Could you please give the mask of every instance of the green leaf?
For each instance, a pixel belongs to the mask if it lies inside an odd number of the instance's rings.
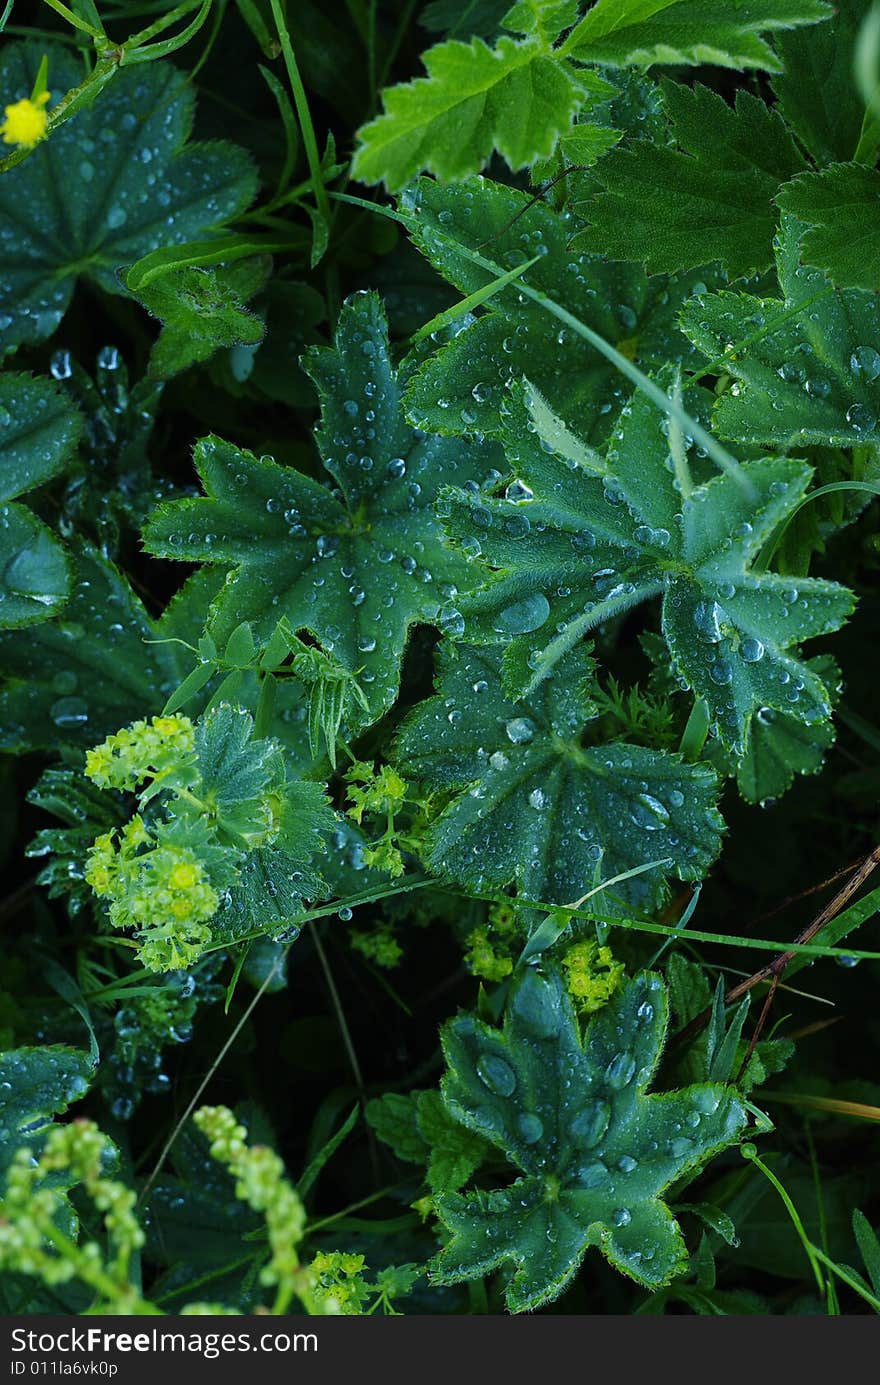
[[[802,463],[769,457],[743,465],[748,488],[729,475],[716,475],[684,495],[677,486],[665,424],[649,400],[637,394],[621,413],[601,472],[537,449],[499,498],[449,492],[445,499],[447,532],[462,542],[476,534],[485,560],[502,571],[486,586],[461,601],[469,637],[508,646],[503,662],[510,688],[533,689],[582,635],[647,599],[662,594],[662,629],[676,672],[707,705],[722,743],[742,754],[752,713],[771,707],[812,725],[828,718],[831,703],[823,682],[797,657],[797,642],[838,628],[852,610],[853,596],[846,588],[820,579],[791,579],[752,568],[766,541],[795,507],[809,484],[811,470]]]
[[[427,1171],[427,1181],[433,1193],[440,1194],[457,1191],[473,1174],[491,1153],[486,1140],[479,1134],[458,1123],[450,1114],[437,1091],[430,1090],[419,1094],[417,1109],[417,1124],[430,1149]]]
[[[880,1240],[865,1216],[860,1210],[856,1209],[852,1215],[853,1231],[874,1291],[880,1294]]]
[[[391,1148],[396,1156],[405,1162],[426,1164],[429,1157],[429,1146],[417,1123],[417,1105],[420,1092],[398,1093],[391,1092],[369,1101],[366,1107],[366,1115],[369,1123],[380,1139]]]
[[[442,1034],[448,1071],[442,1082],[443,1098],[454,1117],[498,1147],[523,1174],[511,1186],[439,1198],[436,1210],[453,1235],[432,1265],[435,1282],[451,1283],[506,1269],[506,1303],[513,1312],[534,1309],[556,1297],[576,1273],[586,1250],[595,1245],[620,1272],[650,1288],[666,1285],[687,1266],[687,1254],[681,1230],[661,1196],[672,1183],[694,1175],[708,1158],[735,1142],[746,1125],[746,1113],[734,1090],[706,1083],[678,1091],[646,1094],[663,1049],[668,1015],[667,993],[659,976],[644,972],[631,979],[588,1025],[582,1042],[572,1004],[556,971],[544,976],[528,969],[509,998],[502,1031],[464,1014],[446,1023]]]
[[[229,945],[255,932],[290,940],[300,931],[289,926],[302,912],[304,899],[322,897],[327,892],[323,880],[313,867],[313,858],[324,850],[324,836],[336,822],[321,785],[287,778],[287,761],[274,741],[255,737],[253,717],[240,708],[221,703],[205,712],[197,724],[195,739],[200,801],[211,805],[210,824],[217,829],[219,842],[247,852],[236,883],[227,891],[218,913],[211,920],[212,944]],[[270,832],[272,845],[260,845]]]
[[[648,278],[643,268],[570,252],[571,218],[529,201],[527,194],[482,179],[453,189],[425,179],[402,198],[403,209],[412,214],[412,238],[433,265],[463,293],[473,293],[496,276],[476,264],[460,249],[485,250],[502,270],[513,268],[538,253],[541,257],[525,276],[531,286],[554,297],[563,292],[566,308],[650,373],[668,361],[690,362],[695,357],[674,322],[678,307],[697,286],[703,292],[714,277],[708,271],[676,279]],[[529,439],[529,417],[509,391],[510,384],[527,376],[561,417],[591,443],[605,439],[614,409],[624,401],[629,388],[621,374],[589,345],[520,292],[516,281],[486,303],[487,311],[429,359],[413,380],[407,395],[408,414],[419,426],[445,433],[473,433],[502,437],[513,461]]]
[[[748,747],[736,770],[737,785],[743,798],[750,803],[766,804],[782,796],[791,786],[796,775],[817,774],[823,765],[825,754],[834,742],[836,729],[831,721],[807,725],[784,713],[763,707],[753,719]],[[834,699],[840,687],[840,677],[833,660],[822,656],[807,663],[819,677]]]
[[[729,291],[697,298],[683,307],[680,326],[719,372],[725,372],[735,380],[734,388],[721,395],[714,413],[715,430],[723,437],[761,445],[802,448],[810,445],[851,447],[880,442],[880,312],[875,295],[853,290],[835,290],[821,272],[798,265],[800,227],[791,217],[785,218],[777,246],[777,265],[782,298],[761,298]]]
[[[66,1110],[71,1103],[84,1095],[93,1077],[93,1066],[88,1053],[60,1045],[44,1047],[20,1048],[0,1053],[0,1188],[14,1153],[23,1144],[32,1142],[51,1121],[51,1117]]]
[[[769,71],[781,71],[780,61],[762,34],[773,34],[829,17],[833,10],[821,0],[714,0],[710,6],[703,0],[597,0],[567,39],[562,51],[579,59],[615,66],[665,64],[714,64],[734,68],[757,68]]]
[[[122,574],[93,548],[86,546],[73,557],[73,591],[62,617],[17,634],[0,634],[0,668],[7,679],[0,690],[0,748],[7,750],[53,749],[66,742],[87,748],[135,718],[161,710],[163,702],[182,676],[179,645],[144,643],[157,638],[157,630]],[[189,629],[191,639],[200,632]]]
[[[778,199],[781,206],[808,226],[801,240],[801,254],[805,263],[823,268],[836,285],[873,291],[880,288],[880,171],[857,163],[838,163],[817,172],[803,174],[781,190]]]
[[[503,35],[493,49],[477,36],[468,43],[452,40],[432,47],[423,58],[428,75],[384,91],[385,112],[362,128],[352,170],[354,176],[364,182],[383,182],[390,191],[398,190],[424,169],[447,181],[459,180],[481,169],[496,149],[514,170],[529,167],[537,158],[548,157],[589,94],[607,90],[607,85],[587,72],[577,71],[551,52],[543,39],[533,35],[519,41]]]
[[[185,145],[193,122],[194,92],[185,75],[168,63],[155,62],[119,72],[90,107],[61,125],[20,164],[0,177],[0,234],[17,245],[16,256],[5,262],[2,283],[4,350],[46,338],[55,330],[70,302],[77,278],[83,276],[110,294],[123,291],[116,272],[157,247],[196,239],[243,211],[254,195],[257,180],[248,154],[229,143]],[[63,47],[28,42],[8,44],[0,61],[0,88],[9,102],[29,96],[42,54],[48,53],[50,88],[56,98],[81,81],[81,64]]]
[[[865,0],[835,0],[832,19],[815,27],[778,33],[775,43],[784,68],[775,75],[772,83],[782,115],[819,165],[849,159],[859,145],[865,105],[857,92],[853,69],[855,39],[866,10]]]
[[[242,619],[250,622],[259,638],[268,638],[283,615],[295,630],[308,629],[352,672],[357,672],[375,718],[390,705],[397,693],[400,662],[411,624],[434,619],[443,602],[470,575],[467,561],[444,548],[431,507],[438,488],[446,482],[470,483],[490,472],[499,455],[491,444],[471,444],[420,435],[404,422],[400,402],[401,384],[391,366],[385,319],[375,295],[362,294],[349,301],[340,317],[335,346],[311,353],[307,365],[322,398],[322,422],[317,437],[326,468],[339,490],[214,438],[203,440],[196,449],[196,465],[209,496],[160,506],[145,529],[145,542],[152,553],[231,566],[236,570],[215,599],[213,632],[220,643]]]
[[[243,306],[264,284],[272,267],[269,256],[255,256],[227,265],[175,268],[158,275],[135,293],[143,306],[164,325],[150,355],[149,376],[164,380],[199,362],[208,360],[220,348],[258,345],[265,334],[265,324],[255,313]]]
[[[451,1116],[435,1089],[405,1093],[388,1093],[367,1103],[367,1117],[378,1137],[391,1148],[402,1161],[424,1165],[428,1183],[434,1194],[455,1191],[470,1178],[491,1151],[483,1137],[464,1127]]]
[[[437,695],[415,709],[403,726],[395,749],[399,764],[433,790],[459,791],[430,829],[430,866],[480,891],[515,883],[526,897],[550,903],[568,903],[583,895],[598,874],[605,879],[649,862],[668,858],[666,873],[685,879],[701,878],[718,852],[722,823],[716,808],[717,781],[708,766],[685,763],[679,756],[627,744],[585,745],[583,731],[593,713],[589,698],[590,661],[582,648],[572,652],[530,698],[515,702],[501,688],[499,651],[452,645],[442,649]],[[629,883],[638,894],[657,893],[665,871],[657,869]]]
[[[7,373],[0,376],[0,502],[8,502],[53,478],[71,459],[82,430],[81,416],[53,382],[24,375]],[[67,555],[44,523],[20,504],[3,504],[0,523],[0,627],[15,628],[47,620],[64,604],[70,593],[70,569]]]
[[[672,122],[673,147],[640,139],[615,150],[596,169],[601,191],[576,208],[589,227],[574,238],[575,248],[627,260],[644,261],[649,272],[687,270],[717,259],[734,278],[771,264],[776,219],[771,202],[781,184],[807,167],[779,115],[755,96],[739,90],[734,109],[709,88],[666,81],[663,86],[665,106]]]

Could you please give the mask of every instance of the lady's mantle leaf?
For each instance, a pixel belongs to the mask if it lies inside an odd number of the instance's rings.
[[[147,526],[144,540],[151,551],[165,556],[234,566],[235,571],[216,599],[214,628],[220,640],[245,619],[265,638],[284,615],[294,628],[311,630],[361,681],[375,717],[385,710],[396,696],[400,662],[410,625],[435,618],[440,607],[471,574],[466,560],[445,548],[431,506],[440,485],[452,481],[462,485],[487,477],[499,455],[492,444],[471,444],[420,434],[405,424],[400,405],[400,385],[390,363],[386,321],[375,295],[362,294],[349,301],[340,317],[335,346],[311,353],[307,365],[323,399],[322,426],[317,436],[326,467],[338,490],[211,437],[196,448],[196,463],[208,496],[160,506]]]
[[[444,1284],[474,1278],[513,1264],[505,1296],[512,1311],[533,1309],[557,1296],[577,1271],[587,1247],[596,1246],[620,1272],[651,1288],[667,1284],[686,1265],[686,1249],[679,1226],[661,1196],[674,1181],[695,1173],[709,1157],[735,1142],[747,1123],[744,1107],[732,1089],[707,1083],[661,1094],[645,1094],[662,1052],[668,1017],[667,991],[659,976],[644,972],[631,979],[589,1024],[582,1043],[576,1017],[560,976],[526,970],[512,993],[500,1032],[465,1013],[448,1022],[442,1034],[448,1070],[442,1084],[443,1099],[453,1116],[502,1150],[523,1175],[507,1188],[442,1196],[436,1204],[441,1219],[453,1235],[434,1263],[434,1280]]]
[[[809,225],[801,244],[804,261],[825,270],[837,285],[875,291],[880,287],[880,230],[877,225],[880,208],[880,174],[876,169],[853,162],[832,165],[818,172],[804,174],[782,189],[778,199],[781,206]]]
[[[0,751],[54,749],[67,742],[86,748],[146,712],[158,713],[188,667],[186,652],[177,643],[147,643],[171,635],[197,639],[204,614],[204,604],[182,630],[180,621],[171,629],[164,628],[177,605],[173,602],[164,620],[154,624],[130,586],[114,565],[88,545],[72,555],[72,590],[69,603],[59,618],[22,632],[0,634],[0,671],[5,676],[0,692]]]
[[[777,268],[783,299],[724,292],[696,299],[682,310],[681,327],[698,348],[737,383],[721,397],[714,412],[714,424],[721,437],[784,448],[800,448],[812,445],[848,447],[880,443],[880,311],[876,295],[854,289],[835,290],[822,272],[799,265],[801,225],[787,215],[777,245]]]
[[[811,479],[810,467],[792,460],[765,458],[744,464],[748,488],[729,475],[716,475],[684,498],[676,486],[664,423],[651,402],[639,394],[622,411],[604,464],[596,458],[594,469],[536,449],[500,499],[456,493],[447,496],[449,534],[472,542],[476,532],[485,559],[502,570],[494,582],[462,601],[469,637],[511,645],[505,657],[505,678],[512,689],[533,689],[583,634],[650,597],[663,595],[663,632],[678,673],[698,696],[705,698],[722,741],[741,754],[750,719],[757,708],[774,707],[810,724],[826,719],[831,709],[827,689],[792,650],[800,641],[836,629],[852,611],[853,594],[833,582],[753,571],[752,565],[768,538],[797,505]]]
[[[82,430],[82,420],[73,405],[51,381],[15,374],[0,375],[0,502],[7,502],[55,477],[72,455]],[[70,591],[70,571],[67,556],[46,525],[29,510],[18,504],[1,504],[0,509],[0,627],[18,627],[49,619],[67,599]]]
[[[3,351],[47,337],[55,330],[70,302],[77,277],[83,274],[110,294],[123,292],[116,271],[156,248],[196,239],[241,212],[254,196],[256,178],[248,154],[227,142],[184,147],[192,125],[195,94],[185,75],[170,64],[157,61],[121,71],[91,106],[60,126],[19,165],[0,177],[0,243],[16,251],[5,255],[0,288],[0,343]],[[7,47],[0,63],[0,89],[8,102],[30,95],[43,52],[49,53],[49,86],[56,100],[82,80],[82,68],[65,48],[18,42]]]
[[[52,1115],[63,1112],[69,1104],[85,1094],[93,1074],[93,1063],[86,1052],[59,1045],[42,1047],[21,1048],[0,1053],[0,1192],[2,1192],[2,1179],[17,1148],[24,1143],[34,1144],[39,1138],[38,1132],[50,1124]]]
[[[477,252],[506,272],[539,255],[527,276],[530,285],[565,303],[566,308],[649,373],[674,360],[686,365],[693,352],[675,324],[675,313],[696,285],[704,293],[712,277],[706,270],[679,278],[648,278],[642,267],[571,253],[569,243],[579,223],[540,204],[530,205],[527,194],[479,178],[451,189],[425,179],[403,197],[403,207],[413,215],[412,239],[440,273],[466,295],[492,281],[498,273],[474,263],[465,252]],[[508,387],[527,375],[556,411],[593,443],[604,440],[614,413],[629,392],[624,378],[607,360],[540,306],[523,296],[516,280],[487,300],[486,311],[432,357],[415,377],[406,397],[409,418],[421,427],[452,434],[473,433],[500,436],[514,458],[528,435],[528,418]]]
[[[431,828],[431,867],[478,890],[516,884],[526,897],[550,903],[572,902],[590,888],[598,871],[604,879],[649,862],[669,857],[669,871],[684,879],[701,878],[718,852],[723,824],[716,809],[717,779],[708,766],[684,763],[679,756],[627,744],[583,745],[583,731],[593,712],[587,691],[590,662],[583,649],[573,651],[529,699],[518,702],[504,694],[499,675],[500,651],[453,646],[443,651],[437,695],[417,708],[404,725],[396,748],[399,762],[434,790],[461,790]],[[625,889],[644,901],[646,888],[656,895],[663,877],[662,868],[633,879]]]

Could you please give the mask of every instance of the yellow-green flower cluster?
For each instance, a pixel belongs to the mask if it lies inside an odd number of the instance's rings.
[[[87,752],[85,772],[99,787],[132,791],[148,776],[157,778],[170,771],[178,769],[195,753],[194,725],[186,715],[153,716],[150,722],[140,720],[107,737],[103,743]]]
[[[385,764],[377,772],[370,762],[355,762],[346,773],[345,777],[348,784],[348,797],[352,805],[348,813],[360,825],[365,813],[393,816],[404,804],[408,786],[395,769]]]
[[[587,940],[572,945],[562,958],[568,991],[575,1001],[578,1011],[583,1014],[592,1014],[604,1006],[621,984],[624,974],[624,965],[615,959],[610,948],[593,940]]]
[[[315,1281],[314,1294],[324,1313],[338,1315],[358,1315],[363,1313],[365,1304],[372,1290],[363,1277],[365,1260],[363,1255],[338,1251],[318,1252],[309,1267]]]
[[[485,980],[497,983],[509,976],[513,970],[513,951],[520,946],[519,927],[516,910],[511,905],[497,904],[490,909],[486,924],[476,928],[470,933],[464,960],[472,974]]]
[[[219,909],[219,896],[210,881],[204,865],[190,848],[155,841],[138,814],[120,830],[118,850],[115,831],[98,836],[86,859],[85,878],[98,896],[110,900],[109,914],[112,925],[122,928],[134,927],[139,931],[140,955],[143,964],[157,971],[190,966],[211,936],[207,923]]]
[[[380,967],[391,970],[397,967],[403,956],[403,951],[389,926],[381,924],[370,932],[359,930],[352,931],[350,935],[351,946],[363,956]]]
[[[37,1276],[49,1286],[76,1278],[96,1289],[103,1301],[118,1311],[131,1311],[140,1300],[137,1291],[129,1282],[128,1270],[132,1254],[143,1244],[144,1236],[134,1214],[136,1195],[129,1187],[106,1175],[106,1167],[114,1152],[112,1143],[92,1121],[80,1120],[51,1128],[39,1159],[29,1147],[18,1149],[8,1171],[6,1188],[0,1207],[0,1268]],[[106,1253],[94,1239],[78,1243],[60,1230],[58,1215],[65,1201],[58,1184],[80,1183],[102,1217],[108,1243]]]
[[[195,1123],[209,1140],[211,1156],[226,1166],[236,1180],[236,1196],[265,1217],[271,1255],[260,1276],[262,1284],[278,1286],[279,1300],[285,1304],[295,1294],[309,1307],[311,1302],[312,1275],[301,1267],[296,1248],[302,1239],[305,1227],[305,1211],[300,1197],[285,1176],[284,1166],[278,1155],[266,1146],[248,1146],[246,1130],[227,1107],[202,1107],[194,1116]]]

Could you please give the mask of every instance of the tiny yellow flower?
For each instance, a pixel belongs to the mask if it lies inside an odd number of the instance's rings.
[[[169,876],[169,885],[174,889],[189,890],[200,881],[201,870],[195,863],[179,863],[173,867]]]
[[[5,143],[19,145],[26,148],[32,148],[47,136],[48,114],[44,108],[50,98],[50,93],[44,90],[34,100],[26,98],[5,107],[5,119],[0,128]]]

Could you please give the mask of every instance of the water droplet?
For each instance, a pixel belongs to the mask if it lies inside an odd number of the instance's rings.
[[[508,739],[514,744],[527,744],[533,740],[537,728],[534,722],[525,717],[516,717],[507,722],[505,728]]]
[[[494,628],[496,632],[514,635],[528,633],[541,627],[549,617],[550,611],[549,601],[542,593],[538,592],[508,606],[498,614]]]
[[[496,1054],[484,1053],[477,1059],[476,1070],[481,1080],[489,1090],[500,1096],[511,1096],[516,1089],[516,1076],[513,1069],[508,1062]]]
[[[528,1145],[536,1144],[541,1138],[544,1132],[543,1122],[536,1114],[527,1112],[519,1115],[517,1123],[522,1140]]]
[[[631,812],[632,821],[644,830],[649,831],[656,831],[670,823],[670,815],[664,804],[650,794],[641,793],[636,800]]]
[[[632,1054],[627,1051],[621,1051],[612,1058],[605,1070],[605,1079],[610,1087],[614,1090],[621,1090],[629,1084],[636,1072],[636,1061]]]
[[[584,1149],[592,1148],[604,1135],[610,1122],[611,1110],[610,1106],[606,1101],[598,1100],[587,1104],[572,1121],[569,1129],[571,1138],[578,1147]]]
[[[868,382],[872,383],[880,377],[880,353],[874,347],[864,345],[856,348],[851,355],[850,364],[854,373],[863,376]]]
[[[742,658],[746,663],[755,663],[759,661],[763,658],[765,651],[764,645],[756,638],[748,637],[742,641],[741,650],[740,650]]]
[[[504,498],[509,502],[515,504],[526,504],[531,503],[534,499],[534,491],[524,482],[518,478],[510,483],[506,488],[504,494]]]
[[[78,697],[62,697],[53,703],[50,708],[50,716],[57,727],[67,729],[83,726],[88,722],[89,710],[85,701]]]
[[[720,641],[722,637],[720,622],[723,612],[716,601],[700,601],[695,608],[694,617],[694,622],[701,635],[712,644]]]

